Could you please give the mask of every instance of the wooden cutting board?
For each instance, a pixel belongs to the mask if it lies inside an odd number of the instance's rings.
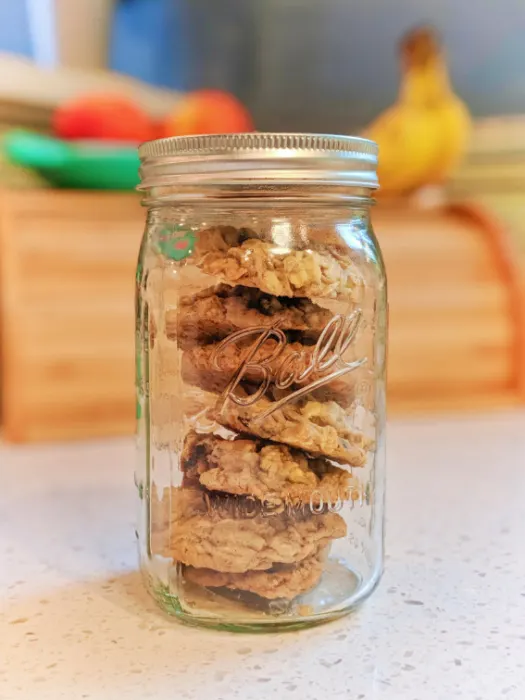
[[[512,239],[502,224],[477,205],[457,204],[435,210],[417,210],[407,205],[378,207],[374,212],[374,225],[383,253],[387,271],[390,305],[389,404],[392,412],[471,409],[510,405],[523,401],[525,394],[525,297],[523,291],[519,257],[512,247]]]
[[[4,439],[12,441],[58,440],[133,433],[134,427],[134,276],[137,254],[144,223],[144,213],[135,194],[41,190],[0,192],[0,390]],[[504,229],[479,208],[462,205],[429,212],[387,205],[374,209],[374,223],[387,265],[390,298],[389,409],[391,414],[441,410],[469,410],[513,405],[523,400],[525,367],[523,298],[517,262]]]
[[[12,441],[53,440],[132,433],[134,426],[134,272],[144,219],[137,194],[61,191],[4,191],[0,197],[1,367],[1,387],[4,438]]]

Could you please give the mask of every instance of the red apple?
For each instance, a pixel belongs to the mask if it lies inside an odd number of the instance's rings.
[[[212,89],[192,92],[183,97],[175,109],[166,119],[164,123],[164,136],[192,135],[201,134],[250,132],[254,130],[254,124],[248,111],[240,101],[232,94]]]
[[[150,118],[144,111],[125,96],[104,94],[106,95],[89,95],[78,98],[64,104],[55,111],[53,122],[53,127],[57,136],[64,139],[98,139],[131,142],[143,142],[154,137],[153,126]]]

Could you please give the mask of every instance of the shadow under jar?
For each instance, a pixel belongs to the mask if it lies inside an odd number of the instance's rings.
[[[137,403],[138,427],[136,480],[139,496],[139,545],[141,566],[150,592],[166,611],[189,623],[238,630],[265,630],[303,627],[339,617],[356,607],[372,592],[381,577],[383,555],[385,372],[387,321],[386,281],[381,254],[370,223],[371,196],[376,186],[377,149],[375,143],[354,137],[258,133],[162,139],[140,147],[142,185],[149,211],[136,276]]]

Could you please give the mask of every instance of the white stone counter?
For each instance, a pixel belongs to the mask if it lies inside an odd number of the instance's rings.
[[[162,616],[144,595],[136,568],[134,528],[133,444],[131,440],[34,447],[0,447],[0,700],[178,700],[202,698],[206,700],[305,700],[314,699],[375,700],[525,700],[525,414],[514,413],[482,417],[392,423],[388,433],[387,569],[381,586],[361,610],[350,617],[310,630],[283,634],[242,635],[189,628]]]

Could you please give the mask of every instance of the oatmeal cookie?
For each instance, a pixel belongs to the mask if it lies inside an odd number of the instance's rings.
[[[213,416],[217,423],[239,433],[249,434],[304,450],[313,456],[324,456],[337,462],[358,467],[366,464],[367,450],[374,448],[372,442],[359,430],[354,427],[351,416],[335,401],[320,402],[307,399],[299,399],[282,405],[277,409],[278,401],[273,401],[267,396],[262,396],[253,404],[246,406],[235,403],[232,399],[228,399],[214,411]],[[274,409],[269,415],[261,416]]]
[[[330,311],[315,304],[308,299],[299,297],[292,298],[272,296],[254,288],[243,286],[232,287],[222,284],[204,290],[198,294],[182,298],[178,310],[169,310],[166,315],[166,333],[169,339],[177,339],[180,348],[185,348],[223,338],[239,330],[275,325],[292,337],[296,336],[308,342],[316,340],[333,315]]]
[[[294,517],[286,514],[257,515],[253,517],[237,517],[234,507],[224,512],[207,503],[203,493],[197,490],[173,488],[171,492],[171,520],[168,531],[152,532],[152,550],[158,552],[161,547],[164,555],[189,566],[233,573],[269,569],[276,564],[293,564],[312,556],[332,540],[346,535],[346,525],[344,519],[336,513],[325,513]]]
[[[316,586],[320,580],[323,570],[323,564],[320,556],[314,555],[293,566],[285,565],[277,565],[265,571],[248,571],[244,573],[230,573],[220,572],[209,569],[200,569],[187,566],[184,571],[184,578],[193,583],[206,587],[235,589],[250,592],[268,599],[292,599]]]
[[[190,432],[186,439],[181,460],[187,483],[199,484],[212,491],[218,491],[242,496],[247,495],[262,500],[270,497],[293,503],[305,503],[317,506],[324,503],[349,499],[350,473],[333,465],[324,458],[308,459],[302,451],[292,449],[284,445],[270,443],[260,440],[238,438],[234,440],[227,440],[215,435]]]
[[[322,297],[347,300],[353,298],[357,289],[361,287],[362,281],[353,262],[335,249],[327,251],[280,249],[274,243],[260,240],[249,229],[236,229],[227,225],[200,231],[195,249],[195,262],[204,273],[217,276],[228,284],[250,286],[272,295],[288,297]]]

